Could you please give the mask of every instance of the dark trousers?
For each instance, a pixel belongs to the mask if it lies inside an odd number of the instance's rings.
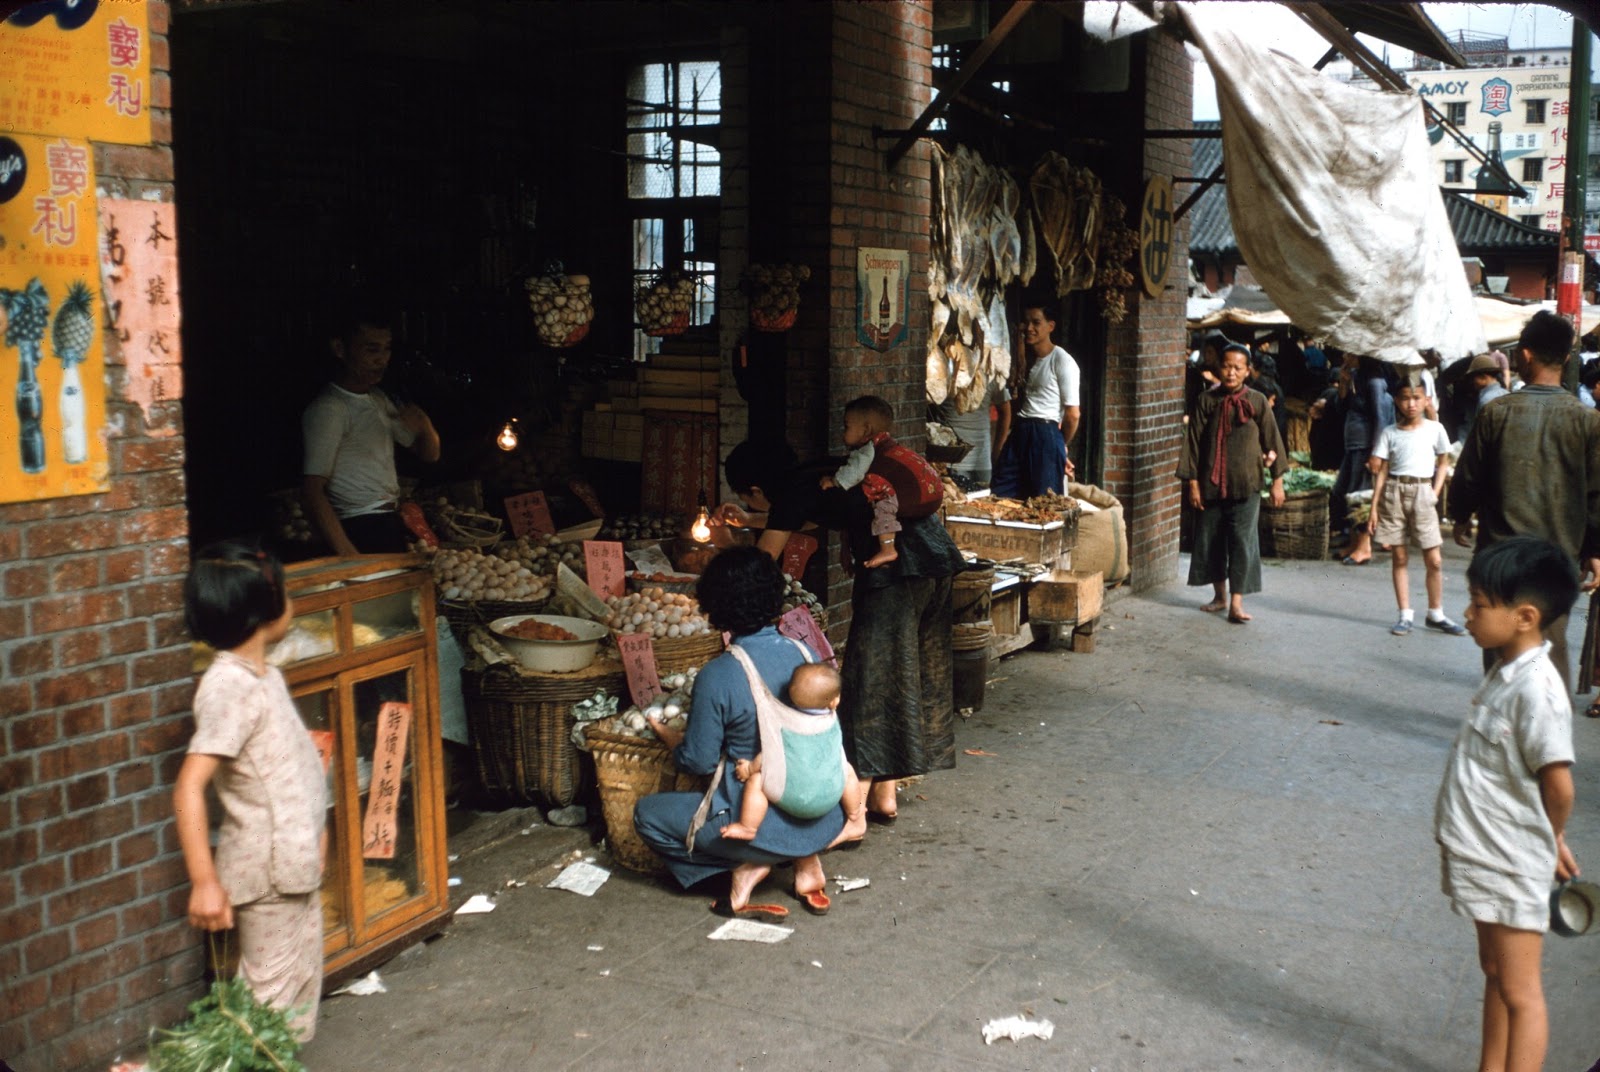
[[[1014,422],[994,469],[990,492],[997,497],[1024,499],[1048,493],[1062,494],[1064,488],[1066,448],[1061,429],[1056,423],[1040,418],[1018,418]]]

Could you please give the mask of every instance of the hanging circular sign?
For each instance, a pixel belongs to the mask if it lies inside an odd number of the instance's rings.
[[[1174,229],[1172,182],[1166,175],[1157,175],[1148,179],[1142,199],[1139,230],[1139,257],[1140,273],[1145,293],[1151,297],[1159,296],[1166,282],[1171,267]]]

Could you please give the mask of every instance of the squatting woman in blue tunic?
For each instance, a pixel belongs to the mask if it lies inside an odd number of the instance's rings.
[[[864,823],[847,831],[843,809],[837,807],[816,819],[797,819],[775,807],[768,812],[753,841],[727,840],[718,831],[739,816],[745,786],[731,775],[735,760],[753,758],[761,750],[755,703],[747,677],[733,654],[725,653],[712,660],[697,676],[687,728],[678,732],[655,719],[653,729],[670,748],[681,772],[711,775],[724,755],[727,760],[725,772],[712,796],[708,813],[689,850],[685,841],[702,794],[690,792],[656,793],[638,801],[633,822],[642,839],[663,858],[675,879],[685,888],[724,872],[732,871],[730,894],[712,907],[722,915],[772,919],[788,915],[784,905],[750,903],[751,892],[776,864],[795,863],[794,894],[813,914],[826,911],[825,877],[818,854],[831,845],[864,832]],[[798,645],[775,630],[786,584],[779,566],[765,552],[748,547],[725,550],[709,563],[698,584],[697,597],[713,626],[728,633],[751,659],[772,694],[787,702],[787,684],[795,668],[808,659]]]

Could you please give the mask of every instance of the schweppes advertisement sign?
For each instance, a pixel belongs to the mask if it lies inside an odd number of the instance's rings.
[[[37,0],[14,10],[0,25],[0,132],[66,136],[82,140],[147,145],[151,139],[152,84],[148,10],[145,0]],[[0,3],[0,13],[15,6]]]

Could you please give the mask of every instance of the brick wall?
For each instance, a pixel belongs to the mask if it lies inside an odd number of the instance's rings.
[[[1175,473],[1181,447],[1185,358],[1187,353],[1185,261],[1187,222],[1175,234],[1169,283],[1159,297],[1149,298],[1138,286],[1128,294],[1129,317],[1108,330],[1107,347],[1104,487],[1122,500],[1129,537],[1130,583],[1138,590],[1164,585],[1176,577],[1181,500]],[[1143,53],[1143,107],[1128,118],[1148,129],[1180,129],[1191,125],[1192,69],[1180,43],[1165,34],[1146,34],[1136,46],[1135,57]],[[1190,172],[1190,143],[1184,140],[1146,139],[1143,146],[1141,181],[1128,189],[1129,217],[1136,217],[1143,178],[1156,174],[1185,175]],[[1177,188],[1180,201],[1187,188]]]
[[[917,447],[925,441],[925,357],[929,311],[925,281],[930,242],[931,164],[929,143],[920,141],[889,171],[885,157],[894,140],[874,137],[874,127],[891,130],[908,128],[931,99],[932,10],[930,0],[864,4],[838,0],[832,6],[832,115],[828,183],[831,193],[828,240],[831,256],[826,277],[831,314],[828,327],[829,380],[822,446],[840,450],[844,403],[865,393],[885,398],[896,410],[895,436]],[[909,338],[883,354],[857,342],[857,251],[860,246],[910,250]],[[842,635],[847,624],[850,582],[833,552],[828,576],[833,633]]]
[[[186,879],[171,824],[170,789],[188,731],[191,675],[181,612],[181,585],[187,562],[181,411],[175,400],[147,413],[126,399],[124,367],[108,335],[106,364],[110,489],[102,494],[0,506],[0,718],[4,721],[0,804],[0,1055],[19,1069],[71,1069],[102,1064],[108,1055],[142,1044],[151,1025],[175,1023],[198,992],[204,963],[197,940],[185,924]],[[166,2],[151,0],[153,146],[95,145],[95,163],[101,196],[173,200]]]

